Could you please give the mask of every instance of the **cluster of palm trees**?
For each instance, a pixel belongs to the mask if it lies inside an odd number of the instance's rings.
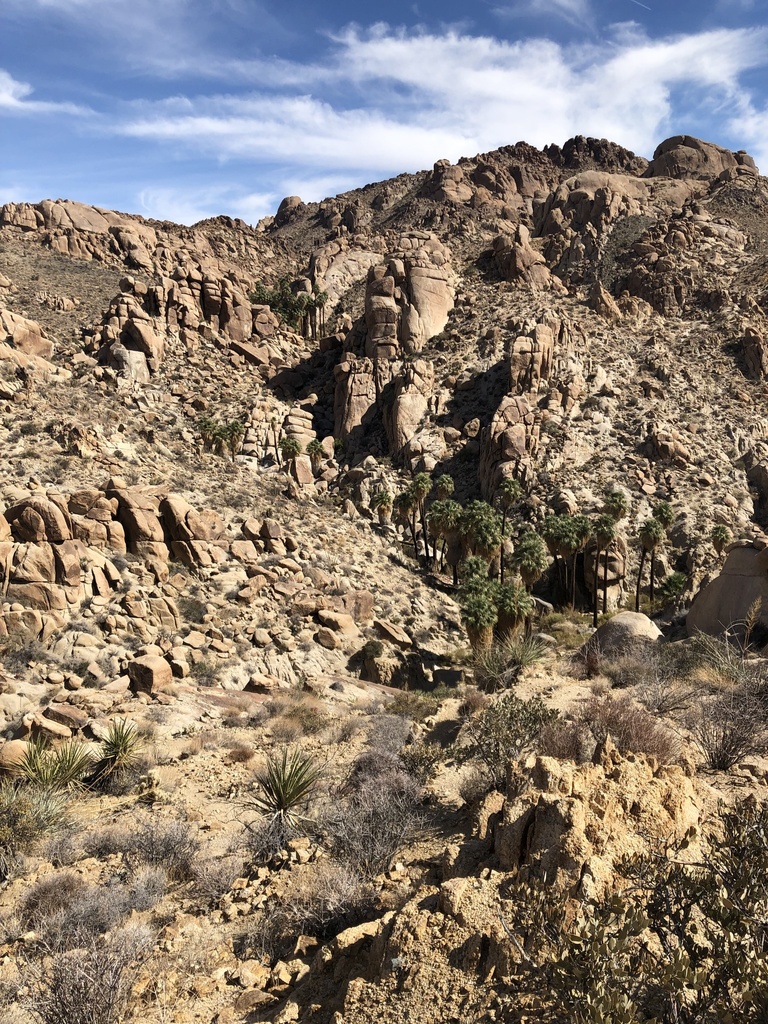
[[[205,449],[214,451],[221,454],[225,451],[229,451],[233,463],[237,453],[240,449],[245,435],[245,425],[237,420],[225,423],[221,423],[210,417],[205,416],[198,419],[198,429]]]
[[[278,448],[283,461],[287,468],[295,459],[305,451],[296,437],[285,435],[278,441]],[[316,472],[326,454],[322,443],[316,438],[309,442],[306,448],[306,453],[309,457],[314,471]]]
[[[515,575],[511,581],[505,579],[506,564],[504,551],[509,515],[524,496],[519,482],[508,477],[500,484],[492,504],[477,500],[462,504],[452,498],[454,481],[446,474],[434,480],[426,473],[418,473],[407,488],[395,496],[385,490],[374,495],[372,502],[383,522],[393,515],[407,527],[417,556],[442,571],[446,563],[452,569],[454,586],[458,588],[463,620],[474,648],[487,645],[494,632],[505,633],[529,620],[532,609],[531,590],[554,560],[563,603],[575,608],[577,600],[577,562],[580,554],[593,559],[594,582],[592,600],[593,625],[597,627],[600,610],[606,614],[610,556],[619,541],[619,525],[629,514],[628,496],[618,488],[607,491],[598,515],[568,514],[549,515],[538,530],[524,530],[518,535],[510,563]],[[668,501],[659,501],[639,528],[640,560],[635,593],[635,608],[638,612],[646,562],[650,565],[649,595],[652,606],[656,595],[656,554],[674,520],[674,510]],[[673,573],[662,591],[665,598],[677,597],[687,581],[683,574]],[[711,539],[719,553],[731,536],[726,527],[715,527]]]
[[[303,337],[317,340],[318,334],[322,336],[325,332],[325,309],[329,295],[314,284],[312,294],[304,291],[295,292],[290,277],[284,276],[278,282],[275,288],[269,288],[259,281],[249,297],[254,304],[267,305],[293,328],[300,331]]]

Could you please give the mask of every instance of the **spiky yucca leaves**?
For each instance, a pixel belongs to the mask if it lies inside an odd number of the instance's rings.
[[[94,757],[90,748],[85,744],[76,740],[69,740],[55,748],[50,747],[45,739],[36,739],[29,743],[23,757],[14,769],[27,783],[42,789],[58,790],[71,789],[81,786],[84,778],[93,764]]]
[[[312,755],[303,753],[298,747],[292,750],[284,747],[280,754],[269,758],[264,769],[255,775],[259,791],[251,797],[250,802],[282,832],[293,831],[306,818],[300,809],[305,808],[320,778],[321,769]]]
[[[88,780],[89,784],[93,786],[104,785],[109,779],[124,773],[136,767],[141,759],[143,743],[134,722],[124,718],[116,718],[110,724],[106,738],[102,741],[100,755]]]

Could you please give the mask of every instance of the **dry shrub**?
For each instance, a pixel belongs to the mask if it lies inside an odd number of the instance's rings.
[[[680,755],[680,743],[678,738],[662,725],[644,708],[627,696],[617,697],[607,695],[603,697],[593,697],[579,713],[578,721],[589,728],[596,740],[602,741],[609,735],[622,755],[630,752],[646,754],[665,764],[674,763]]]
[[[484,693],[476,687],[472,686],[467,688],[462,702],[459,708],[459,714],[463,717],[469,717],[482,711],[488,706],[490,699],[487,694]]]
[[[763,754],[768,744],[764,702],[747,688],[731,688],[731,690],[711,699],[701,701],[694,716],[690,716],[688,724],[709,768],[725,771],[746,757]]]
[[[134,873],[142,866],[147,866],[163,868],[172,880],[185,880],[191,877],[194,861],[199,849],[199,842],[191,825],[182,819],[154,819],[147,817],[140,821],[132,833],[122,833],[122,845],[118,848],[130,870]]]
[[[325,823],[332,852],[338,859],[364,878],[372,878],[388,869],[395,856],[425,833],[425,818],[419,806],[421,791],[413,777],[400,769],[373,775],[362,775],[357,778],[345,803],[334,810]]]
[[[263,910],[249,916],[246,927],[235,939],[235,952],[241,959],[252,957],[267,963],[290,958],[298,935],[309,935],[322,939],[328,939],[368,916],[374,905],[374,890],[350,865],[323,858],[291,873],[290,886],[276,901]]]
[[[368,734],[368,742],[371,747],[377,750],[397,753],[408,740],[411,733],[411,724],[404,716],[381,712],[373,717],[370,724]]]
[[[541,755],[581,763],[591,760],[596,746],[596,741],[594,736],[586,725],[582,722],[559,720],[545,726],[542,730],[537,740],[537,750]]]
[[[293,938],[298,934],[305,934],[324,939],[355,923],[373,904],[371,888],[350,865],[325,859],[310,865],[298,875],[296,881],[282,899],[279,915],[283,917],[288,935]]]
[[[293,743],[307,735],[314,735],[320,732],[330,724],[330,719],[320,701],[304,695],[287,694],[278,696],[269,701],[267,709],[272,718],[270,728],[274,737],[281,743]]]
[[[21,903],[18,914],[20,920],[25,927],[38,933],[40,941],[49,951],[61,951],[86,946],[115,927],[121,919],[133,910],[146,910],[155,905],[164,894],[167,884],[167,875],[161,867],[140,868],[128,885],[115,884],[106,886],[87,883],[82,877],[71,871],[62,871],[46,876],[32,886]]]
[[[221,898],[230,891],[235,880],[241,875],[243,868],[243,861],[241,857],[233,856],[225,857],[211,857],[195,865],[192,875],[196,891],[200,894],[207,904],[211,906],[217,905]]]
[[[47,958],[44,964],[28,962],[22,973],[29,989],[28,1004],[34,1016],[43,1024],[115,1024],[123,1018],[130,999],[131,989],[142,962],[152,948],[152,940],[147,928],[130,926],[113,933],[109,939],[95,939],[76,949],[65,950]]]
[[[225,757],[225,761],[232,764],[239,763],[246,763],[252,759],[255,753],[254,748],[246,744],[239,744],[231,748]]]

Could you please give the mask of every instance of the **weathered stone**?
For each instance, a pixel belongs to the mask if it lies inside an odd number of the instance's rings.
[[[136,693],[144,693],[151,694],[170,684],[172,680],[172,670],[170,664],[163,658],[152,654],[134,659],[128,666],[128,673],[131,683],[131,689]]]

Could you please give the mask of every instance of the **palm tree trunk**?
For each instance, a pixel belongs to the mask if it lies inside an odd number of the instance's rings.
[[[638,575],[636,590],[635,611],[640,612],[640,597],[642,581],[642,575],[647,553],[644,546],[641,553],[641,557]]]
[[[414,513],[412,517],[408,516],[409,525],[413,543],[415,559],[419,560],[419,553],[416,531],[416,517]]]
[[[572,559],[572,568],[571,591],[571,608],[575,610],[576,586],[576,566],[578,554],[579,553],[575,552]]]
[[[654,564],[655,560],[655,549],[652,549],[650,553],[650,585],[649,589],[650,607],[650,612],[653,612],[654,591],[655,577],[655,568]]]
[[[604,554],[604,569],[603,592],[602,613],[607,614],[607,600],[608,578],[608,570],[610,543],[606,548]]]
[[[593,614],[593,627],[597,629],[598,623],[599,597],[599,578],[600,552],[599,546],[596,547],[594,566],[594,575]]]
[[[429,543],[429,538],[425,515],[425,506],[424,502],[421,502],[419,507],[425,553],[426,560],[428,563],[430,558]]]

